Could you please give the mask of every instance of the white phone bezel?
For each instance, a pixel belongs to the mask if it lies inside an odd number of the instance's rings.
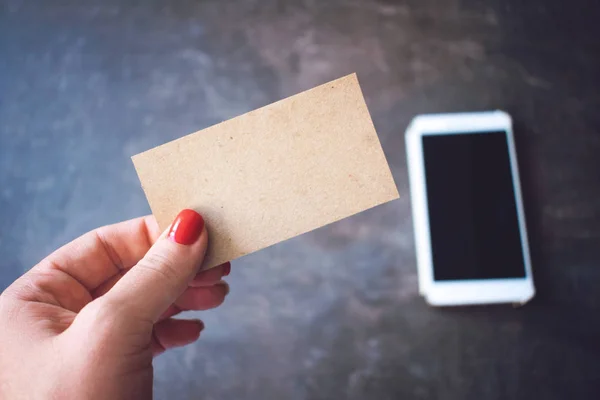
[[[525,303],[535,295],[535,290],[532,277],[530,257],[515,148],[510,115],[501,111],[420,115],[414,118],[407,129],[405,136],[409,177],[411,192],[412,211],[419,279],[419,290],[429,304],[439,306],[497,303]],[[494,131],[506,131],[518,218],[526,276],[521,278],[444,281],[434,281],[431,248],[423,149],[421,137],[428,135],[440,135],[493,132]]]

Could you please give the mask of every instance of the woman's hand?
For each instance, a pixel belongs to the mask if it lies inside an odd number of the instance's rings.
[[[206,310],[222,304],[229,288],[220,278],[229,274],[230,263],[198,273],[206,251],[208,236],[202,217],[193,210],[183,210],[169,229],[160,236],[154,217],[144,217],[100,228],[84,235],[56,251],[16,281],[0,295],[0,399],[127,399],[152,398],[152,357],[170,348],[188,344],[197,340],[203,327],[202,321],[171,318],[184,310]]]

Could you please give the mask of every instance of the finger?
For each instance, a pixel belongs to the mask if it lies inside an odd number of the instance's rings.
[[[179,314],[184,311],[174,304],[172,304],[172,305],[168,307],[166,311],[159,317],[159,321],[166,320],[164,319],[170,318]]]
[[[31,270],[35,272],[39,271],[45,273],[57,271],[68,275],[90,292],[96,290],[100,285],[136,264],[146,253],[159,235],[157,224],[153,216],[146,216],[115,224],[102,227],[87,233],[64,246],[53,253]]]
[[[176,302],[168,307],[159,318],[159,321],[175,316],[184,311],[189,311],[193,310],[198,311],[211,309],[216,307],[223,303],[224,299],[229,292],[229,287],[226,282],[222,282],[218,282],[219,287],[215,289],[204,286],[200,287],[188,287]]]
[[[18,279],[11,285],[6,290],[2,295],[18,300],[39,303],[43,303],[59,307],[77,313],[87,304],[92,300],[90,293],[78,282],[69,275],[57,269],[53,270],[32,269]]]
[[[210,287],[188,287],[183,294],[173,304],[182,310],[206,310],[214,308],[222,304],[226,296],[229,292],[229,287],[227,283],[222,281]]]
[[[196,287],[207,286],[211,286],[215,284],[220,281],[223,276],[228,276],[231,270],[231,265],[229,261],[219,266],[206,270],[199,272],[190,283],[190,286]]]
[[[91,298],[95,299],[107,293],[121,278],[125,275],[126,271],[121,271],[121,272],[113,276],[96,288],[91,291]]]
[[[188,209],[181,212],[170,227],[156,242],[142,259],[133,267],[103,296],[99,299],[115,306],[118,311],[128,318],[156,322],[164,311],[182,294],[197,272],[204,258],[207,246],[208,236],[203,219],[197,212]]]
[[[198,272],[191,282],[188,285],[192,287],[198,287],[211,286],[219,282],[222,277],[229,275],[231,268],[230,263],[228,262],[219,266],[206,270]],[[122,271],[122,272],[112,277],[103,283],[91,293],[93,299],[97,298],[107,293],[126,272],[127,271]]]
[[[175,304],[170,305],[164,313],[159,317],[159,321],[172,317],[179,314],[184,311],[196,310],[196,311],[212,309],[223,303],[224,299],[229,292],[229,287],[226,282],[221,281],[217,283],[220,287],[213,289],[207,287],[195,288],[189,286],[181,297],[177,300]]]
[[[153,332],[153,339],[151,347],[154,357],[171,348],[182,346],[195,342],[199,337],[201,332],[204,328],[203,322],[199,320],[193,320],[173,319],[169,318],[155,324]]]

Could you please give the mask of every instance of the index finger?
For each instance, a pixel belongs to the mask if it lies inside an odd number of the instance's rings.
[[[83,235],[57,250],[37,265],[34,269],[49,270],[55,269],[67,274],[77,281],[91,292],[103,283],[115,276],[123,273],[137,263],[143,257],[160,235],[159,229],[155,219],[150,215],[98,228]]]

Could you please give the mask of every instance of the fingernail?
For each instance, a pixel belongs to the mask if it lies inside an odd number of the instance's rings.
[[[215,284],[215,287],[218,287],[219,289],[224,291],[225,296],[227,296],[228,295],[230,291],[229,286],[226,282],[220,282]]]
[[[195,211],[190,209],[185,209],[179,213],[172,224],[167,236],[178,244],[189,245],[195,242],[200,235],[204,227],[204,221],[201,215]]]
[[[192,321],[196,323],[200,326],[200,331],[203,331],[205,327],[204,323],[202,323],[204,322],[198,319],[193,319]]]
[[[231,270],[231,264],[228,262],[224,265],[223,270],[223,276],[228,276],[230,274]]]

